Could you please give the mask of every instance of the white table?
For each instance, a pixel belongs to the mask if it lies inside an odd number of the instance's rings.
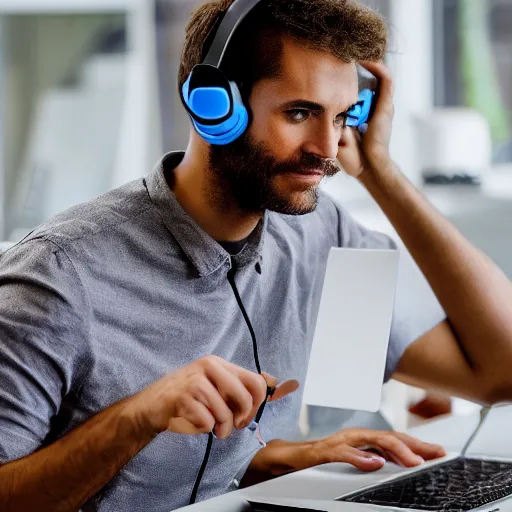
[[[325,500],[322,504],[322,509],[328,511],[348,510],[354,506],[350,503],[334,502],[334,498],[398,474],[404,474],[411,471],[389,463],[382,469],[373,473],[363,473],[346,464],[331,464],[320,466],[291,474],[251,487],[180,509],[192,512],[209,512],[213,511],[240,512],[246,509],[248,500],[286,504],[288,500],[290,505],[298,506],[296,500],[300,500],[300,506],[318,508],[318,502],[314,505],[307,500]],[[479,411],[467,416],[450,416],[413,429],[409,433],[426,441],[442,444],[449,453],[448,458],[457,456],[478,424]],[[468,455],[484,454],[493,457],[512,458],[512,440],[509,434],[512,423],[512,405],[491,412],[485,424],[471,446]]]

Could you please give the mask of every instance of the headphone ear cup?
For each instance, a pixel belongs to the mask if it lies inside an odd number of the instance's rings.
[[[364,89],[359,94],[358,101],[348,113],[350,117],[347,120],[347,126],[356,128],[368,123],[374,108],[375,92],[369,89]]]
[[[369,122],[371,111],[372,113],[372,107],[373,99],[375,95],[375,92],[369,89],[363,89],[359,94],[359,102],[361,102],[361,112],[359,117],[359,121],[358,126]]]
[[[236,83],[226,81],[226,87],[224,84],[203,86],[198,84],[191,90],[192,73],[183,86],[181,93],[182,100],[192,120],[195,130],[207,143],[215,145],[226,145],[238,139],[247,129],[249,122],[249,116]]]

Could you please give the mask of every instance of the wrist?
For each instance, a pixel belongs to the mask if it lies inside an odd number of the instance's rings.
[[[259,451],[253,459],[242,481],[242,487],[258,484],[267,480],[312,467],[322,464],[326,462],[323,452],[319,450],[320,444],[316,441],[311,442],[293,443],[280,440],[270,441],[267,446]]]
[[[123,404],[122,415],[126,424],[130,426],[136,436],[141,439],[146,439],[150,441],[166,429],[158,427],[152,419],[145,406],[146,401],[141,396],[141,392],[124,400]]]
[[[317,466],[331,462],[331,458],[329,455],[331,450],[325,445],[324,440],[326,439],[320,439],[311,442],[308,451],[309,455],[308,459],[310,463],[309,467]]]
[[[337,445],[344,442],[344,437],[339,437],[335,445],[333,445],[332,436],[329,436],[315,441],[315,445],[314,450],[316,455],[317,463],[316,465],[327,464],[340,461],[335,456],[335,451],[333,448]],[[343,431],[340,431],[337,436],[343,436]]]
[[[381,159],[377,165],[367,165],[364,169],[358,176],[358,180],[365,188],[369,189],[377,185],[383,181],[393,180],[396,179],[398,169],[394,161],[390,159]]]
[[[312,442],[294,443],[290,443],[286,459],[285,459],[289,467],[288,472],[298,471],[310,468],[324,463],[324,458],[318,441],[310,441]]]
[[[318,449],[319,445],[317,441],[294,443],[283,441],[273,441],[261,452],[267,451],[262,454],[261,464],[259,469],[266,472],[272,476],[275,477],[312,467],[324,463],[323,458],[323,454]]]

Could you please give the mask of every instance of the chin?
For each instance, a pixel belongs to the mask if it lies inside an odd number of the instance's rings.
[[[316,210],[318,199],[318,186],[305,191],[288,193],[289,194],[275,194],[274,201],[270,201],[266,209],[279,213],[289,215],[305,215],[311,213]]]

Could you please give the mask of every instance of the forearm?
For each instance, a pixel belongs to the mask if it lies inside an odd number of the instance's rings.
[[[268,443],[266,447],[260,450],[253,459],[242,481],[242,487],[253,485],[277,477],[324,463],[321,459],[319,452],[315,448],[315,442],[301,442],[293,443],[280,440],[276,440]]]
[[[0,467],[0,510],[7,512],[22,512],[36,510],[43,512],[75,512],[114,477],[118,471],[154,438],[153,433],[135,421],[130,411],[130,398],[110,407],[74,430],[53,444],[22,459],[12,462]]]
[[[389,219],[427,279],[446,313],[471,367],[483,377],[486,382],[497,387],[506,387],[512,358],[512,284],[497,266],[487,257],[468,242],[449,221],[444,218],[396,168],[393,166],[376,172],[367,170],[359,178]],[[507,395],[512,388],[501,390]]]

